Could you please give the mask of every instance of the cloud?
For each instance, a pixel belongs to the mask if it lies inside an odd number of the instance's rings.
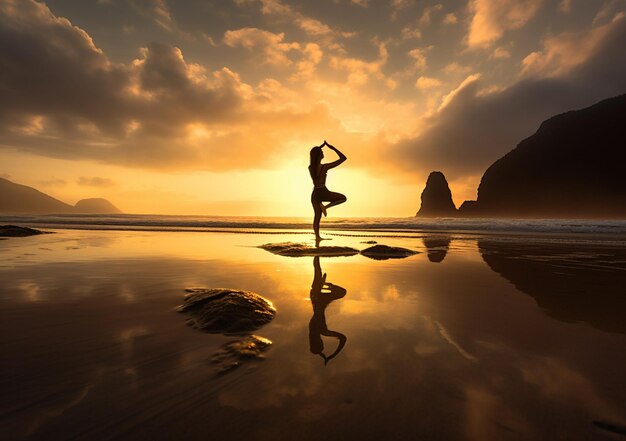
[[[335,30],[322,22],[314,18],[306,16],[290,5],[277,0],[234,0],[236,4],[241,5],[252,3],[261,3],[261,14],[278,17],[288,21],[292,22],[309,35],[317,37],[349,37],[354,36],[354,33]]]
[[[166,169],[188,168],[214,170],[258,168],[270,166],[278,154],[297,142],[309,142],[322,127],[342,134],[343,128],[323,104],[312,104],[303,109],[296,103],[284,103],[267,86],[263,89],[243,82],[238,74],[227,68],[211,71],[201,65],[187,62],[179,48],[155,42],[141,49],[137,58],[128,63],[113,63],[85,31],[71,24],[69,20],[55,16],[45,4],[30,0],[16,2],[0,1],[0,74],[2,81],[0,92],[0,147],[32,152],[44,156],[68,159],[86,159],[122,165]],[[321,57],[316,45],[306,45],[303,50],[309,63],[297,67],[304,73]],[[242,37],[241,44],[254,44]]]
[[[330,57],[329,66],[334,69],[347,72],[348,74],[348,85],[359,86],[366,84],[372,77],[384,81],[386,78],[381,69],[386,63],[388,59],[388,52],[384,43],[377,41],[378,51],[378,58],[372,61],[365,61],[361,59],[336,55]]]
[[[308,43],[302,48],[303,58],[296,64],[297,72],[290,78],[293,80],[305,80],[313,77],[316,71],[316,67],[321,61],[324,54],[319,45],[315,43]]]
[[[157,25],[166,30],[171,32],[175,30],[176,26],[165,0],[132,0],[132,5],[144,15],[150,17]]]
[[[414,61],[413,65],[416,70],[421,71],[425,69],[427,62],[424,49],[416,48],[409,51],[409,55]]]
[[[471,68],[467,66],[462,65],[457,62],[451,62],[445,66],[443,70],[445,73],[450,75],[455,74],[459,74],[464,75],[468,74],[471,70]]]
[[[491,55],[491,58],[498,59],[507,59],[511,57],[511,56],[510,52],[506,49],[502,47],[497,47],[493,52]]]
[[[284,33],[277,34],[267,31],[255,28],[243,28],[236,30],[229,30],[224,35],[223,40],[226,45],[232,47],[243,47],[249,50],[259,50],[263,55],[263,63],[275,65],[287,65],[291,64],[291,60],[286,55],[289,51],[301,49],[299,43],[284,43]]]
[[[442,82],[435,78],[425,76],[421,76],[416,80],[415,87],[423,91],[430,89],[437,88],[441,86]]]
[[[455,180],[470,176],[480,176],[491,163],[512,149],[522,140],[536,131],[542,121],[556,114],[590,105],[600,100],[626,92],[626,60],[623,56],[623,43],[626,39],[626,18],[612,23],[602,38],[583,62],[558,75],[524,77],[509,87],[487,94],[480,76],[474,75],[467,78],[450,94],[444,98],[442,106],[424,122],[428,127],[419,136],[405,139],[390,147],[387,154],[397,168],[404,168],[408,173],[425,172],[433,170],[442,170],[450,180]]]
[[[571,12],[571,0],[561,0],[558,6],[558,8],[561,13],[568,14]]]
[[[418,19],[418,23],[420,27],[425,27],[430,25],[433,13],[443,10],[443,5],[440,3],[434,5],[425,7],[419,20]]]
[[[594,28],[589,31],[571,32],[566,32],[544,40],[542,50],[530,53],[522,60],[523,74],[527,75],[550,76],[555,76],[560,75],[569,71],[574,67],[582,63],[586,60],[595,52],[596,46],[602,42],[613,26],[613,22],[605,25]],[[619,16],[616,20],[620,20]]]
[[[458,19],[456,15],[452,13],[449,13],[444,16],[443,23],[448,25],[452,25],[457,23],[458,21]]]
[[[609,0],[605,1],[598,11],[592,22],[593,27],[594,26],[614,20],[622,16],[626,13],[625,9],[626,5],[626,1],[622,0]]]
[[[410,6],[411,3],[410,0],[390,0],[390,5],[392,13],[391,14],[391,19],[393,20],[397,19],[400,13],[405,9]]]
[[[506,30],[517,29],[522,28],[529,20],[533,18],[544,0],[470,0],[469,4],[469,8],[472,14],[469,32],[467,38],[467,43],[470,48],[487,47],[491,45],[501,37]]]
[[[186,39],[193,39],[192,35],[180,29],[180,28],[174,19],[168,6],[165,0],[130,0],[130,3],[139,14],[147,18],[159,27],[171,33],[175,33]]]
[[[111,187],[115,185],[115,181],[108,178],[98,177],[97,176],[91,177],[86,177],[82,176],[77,180],[77,184],[82,186],[103,187]]]
[[[421,39],[422,35],[420,30],[416,28],[409,26],[407,26],[403,28],[401,32],[403,41],[404,40],[413,39]]]

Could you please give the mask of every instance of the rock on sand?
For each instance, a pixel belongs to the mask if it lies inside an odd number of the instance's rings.
[[[251,335],[242,339],[229,342],[220,347],[211,358],[211,363],[217,366],[218,370],[217,375],[223,375],[239,367],[244,363],[252,361],[259,361],[265,358],[262,353],[269,349],[272,344],[270,340],[259,336]]]
[[[410,250],[405,248],[397,247],[392,247],[385,245],[379,244],[365,249],[361,251],[361,254],[369,258],[377,260],[384,260],[392,258],[405,258],[418,253],[417,251]]]
[[[269,322],[274,318],[276,311],[271,302],[253,292],[222,288],[202,289],[186,289],[188,293],[183,304],[178,307],[177,311],[189,315],[187,322],[189,326],[210,333],[220,333],[228,335],[238,335],[247,334],[256,330]]]
[[[329,257],[340,256],[352,256],[358,254],[358,250],[350,247],[340,246],[327,246],[313,247],[303,243],[284,242],[282,243],[272,243],[261,245],[260,248],[278,255],[291,257],[312,256],[325,256]]]
[[[22,227],[13,225],[2,225],[0,228],[0,237],[20,237],[44,234],[44,232],[34,229],[26,227]]]

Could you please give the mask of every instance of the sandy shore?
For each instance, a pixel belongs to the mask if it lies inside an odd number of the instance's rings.
[[[342,295],[318,294],[313,306],[310,293],[316,270],[313,257],[283,257],[256,247],[267,242],[312,241],[302,234],[252,234],[58,230],[56,234],[0,240],[0,380],[1,386],[0,439],[23,440],[194,439],[239,440],[459,439],[480,440],[521,439],[614,439],[626,424],[626,322],[623,318],[626,302],[626,241],[589,238],[514,237],[473,234],[444,234],[374,238],[379,243],[419,252],[405,259],[373,260],[361,255],[319,258],[320,270]],[[263,360],[253,360],[223,375],[211,361],[214,354],[235,337],[204,333],[186,326],[184,316],[174,311],[189,287],[225,287],[257,292],[274,304],[277,317],[254,333],[273,342]],[[368,237],[333,236],[326,244],[366,249]],[[313,346],[321,338],[326,356],[336,351],[342,334],[346,344],[326,365]]]

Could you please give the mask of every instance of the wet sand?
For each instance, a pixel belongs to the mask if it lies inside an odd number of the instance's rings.
[[[210,439],[221,440],[345,440],[358,439],[499,440],[503,439],[572,440],[618,439],[626,424],[626,240],[601,241],[588,236],[557,240],[545,235],[517,237],[471,234],[439,234],[397,238],[375,237],[376,242],[420,252],[407,258],[378,261],[361,256],[318,258],[321,272],[336,290],[311,294],[316,270],[313,257],[283,257],[258,248],[263,243],[310,240],[301,234],[251,234],[56,230],[56,234],[0,240],[0,391],[0,440]],[[211,360],[223,345],[238,338],[192,330],[175,308],[182,303],[186,288],[221,287],[256,292],[272,302],[277,311],[275,319],[254,333],[273,342],[261,359],[253,359],[224,374]],[[326,245],[366,248],[367,237],[334,236]],[[320,337],[326,358],[336,350],[342,334],[346,345],[326,363],[319,353]]]

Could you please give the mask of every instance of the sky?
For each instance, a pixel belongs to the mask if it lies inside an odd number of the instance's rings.
[[[456,205],[474,198],[484,169],[536,131],[542,121],[554,115],[586,106],[626,91],[626,0],[328,0],[306,1],[268,0],[0,0],[0,176],[33,187],[71,204],[88,197],[105,197],[126,213],[221,215],[310,216],[311,182],[307,170],[310,148],[326,140],[346,154],[349,160],[329,173],[328,188],[347,194],[348,202],[331,210],[331,216],[413,216],[420,206],[420,195],[430,171],[442,171],[448,179]]]

